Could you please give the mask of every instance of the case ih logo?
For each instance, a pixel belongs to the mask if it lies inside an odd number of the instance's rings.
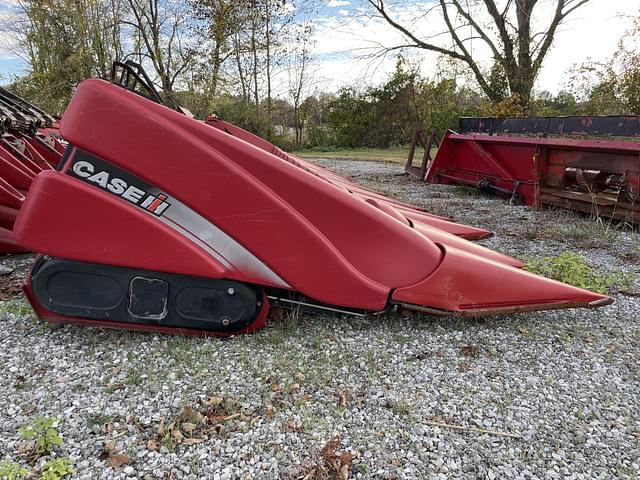
[[[82,160],[77,159],[68,171],[71,175],[97,186],[106,191],[122,198],[159,217],[169,208],[170,204],[166,201],[168,197],[162,193],[152,194],[147,191],[132,184],[132,176],[123,172],[111,172],[105,169],[105,165],[98,165],[106,162]],[[114,167],[109,170],[116,170]]]

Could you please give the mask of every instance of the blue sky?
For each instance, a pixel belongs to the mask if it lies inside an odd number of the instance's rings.
[[[371,17],[371,10],[365,7],[365,0],[325,0],[323,6],[311,16],[306,17],[314,24],[314,80],[312,90],[334,90],[345,85],[357,85],[376,84],[383,80],[394,67],[395,59],[393,55],[383,58],[361,58],[366,54],[372,53],[378,44],[397,45],[403,39],[382,21]],[[567,70],[574,64],[580,64],[588,59],[605,60],[615,52],[619,39],[629,27],[631,17],[640,14],[640,0],[592,0],[585,6],[580,8],[563,26],[556,36],[555,45],[546,59],[537,83],[537,89],[557,92],[565,83]],[[413,24],[416,31],[427,32],[435,26],[432,18],[420,19],[431,0],[415,1],[400,1],[386,0],[394,16],[404,22]],[[10,76],[24,74],[28,66],[11,51],[10,39],[0,30],[0,81],[7,81]],[[421,61],[424,74],[432,77],[435,72],[434,66],[437,59],[433,54],[413,51],[414,59]],[[0,0],[0,22],[4,19],[16,0]],[[489,55],[477,44],[477,55],[490,60]],[[280,79],[281,91],[286,91],[286,77]]]
[[[8,79],[14,75],[20,75],[24,74],[27,70],[28,64],[22,60],[17,58],[13,58],[9,56],[2,56],[0,59],[0,78],[4,81]]]

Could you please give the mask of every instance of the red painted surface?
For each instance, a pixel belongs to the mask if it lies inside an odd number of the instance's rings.
[[[21,246],[15,239],[12,231],[8,229],[0,227],[0,251],[4,253],[21,253],[29,251],[25,247]]]
[[[50,165],[54,167],[57,166],[62,157],[62,153],[57,149],[57,144],[61,143],[54,138],[41,133],[37,133],[35,137],[29,138],[23,137],[24,140],[29,143],[32,148]]]
[[[103,264],[192,275],[203,277],[220,278],[226,273],[222,266],[185,238],[130,204],[82,182],[57,172],[44,172],[36,178],[27,197],[14,228],[15,235],[19,243],[30,250],[68,259]]]
[[[285,152],[263,139],[234,125],[214,117],[209,117],[205,123],[212,126],[280,158],[308,172],[365,200],[372,199],[383,209],[387,207],[396,210],[411,221],[433,226],[470,240],[482,239],[493,235],[489,231],[456,223],[446,218],[429,213],[418,207],[388,197],[359,185],[351,180],[305,160]]]
[[[409,227],[395,228],[397,221],[369,204],[276,156],[269,154],[241,140],[105,82],[93,80],[82,83],[68,108],[61,125],[62,134],[70,143],[131,172],[178,199],[209,220],[241,244],[290,284],[292,288],[320,301],[349,307],[380,309],[385,307],[391,287],[411,284],[425,277],[439,263],[441,252],[434,244]],[[139,138],[155,138],[153,143],[141,142]]]
[[[392,295],[393,300],[449,311],[465,313],[507,312],[513,310],[532,310],[581,306],[585,306],[593,302],[610,302],[607,296],[593,293],[532,274],[523,270],[494,261],[488,258],[451,247],[446,247],[444,260],[437,270],[423,281],[409,287],[397,289]]]
[[[25,247],[19,246],[12,232],[13,225],[24,200],[24,195],[39,172],[50,170],[57,164],[61,157],[55,146],[61,143],[57,140],[49,139],[54,148],[44,142],[45,133],[38,133],[38,136],[32,138],[20,135],[5,135],[0,143],[0,229],[0,253],[11,253],[29,251]],[[13,143],[19,144],[23,148],[17,148]],[[52,133],[55,129],[49,129]]]

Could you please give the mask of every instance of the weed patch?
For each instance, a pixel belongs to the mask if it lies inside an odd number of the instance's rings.
[[[29,424],[19,429],[19,433],[23,439],[35,441],[35,450],[38,455],[46,455],[51,453],[55,447],[62,445],[63,441],[58,430],[61,421],[57,418],[38,417]]]
[[[11,461],[7,460],[0,461],[0,478],[8,480],[20,480],[26,478],[29,473],[29,471],[21,465]]]
[[[634,278],[632,274],[619,271],[614,271],[607,273],[601,273],[588,265],[584,257],[570,252],[566,252],[558,256],[538,258],[528,257],[522,257],[525,264],[525,269],[531,272],[581,288],[604,294],[610,293],[615,289],[628,290],[633,282]]]
[[[73,468],[71,459],[67,457],[61,457],[46,462],[42,467],[40,471],[40,480],[60,480],[67,476],[72,474],[75,470]]]

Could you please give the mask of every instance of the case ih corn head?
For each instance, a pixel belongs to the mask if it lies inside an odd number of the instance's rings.
[[[435,158],[427,168],[426,156],[421,169],[411,166],[411,155],[405,170],[432,183],[450,184],[454,183],[472,185],[486,191],[508,196],[514,201],[537,207],[543,204],[560,206],[608,218],[613,218],[636,224],[640,223],[640,142],[603,139],[584,139],[584,137],[640,137],[640,117],[628,116],[624,117],[568,117],[491,119],[487,118],[460,118],[460,133],[446,132]],[[579,139],[562,136],[583,137]]]
[[[132,65],[120,65],[114,83],[93,79],[80,84],[61,122],[61,134],[69,144],[56,170],[41,171],[33,182],[14,227],[16,238],[23,247],[41,253],[24,289],[38,315],[51,321],[170,332],[228,334],[253,331],[263,326],[270,306],[334,311],[363,316],[397,307],[440,315],[479,315],[574,307],[596,307],[610,303],[610,298],[523,272],[521,262],[467,241],[491,235],[485,230],[460,225],[366,189],[345,178],[286,153],[262,139],[214,117],[203,123],[161,104],[160,96],[148,95],[154,89]]]

